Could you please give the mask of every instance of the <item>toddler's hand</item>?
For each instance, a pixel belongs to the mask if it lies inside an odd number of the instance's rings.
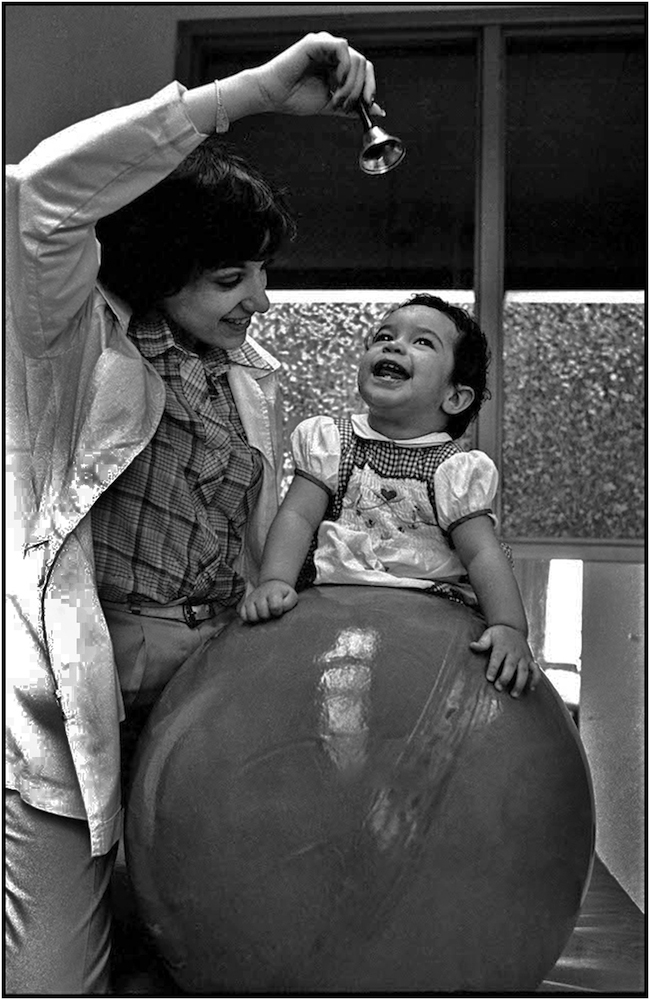
[[[536,687],[542,674],[540,668],[534,658],[523,633],[514,627],[503,625],[494,625],[487,628],[477,641],[470,643],[470,648],[476,652],[486,652],[491,649],[491,653],[486,672],[487,679],[495,684],[495,688],[500,691],[512,684],[510,694],[516,698],[522,693],[528,682],[531,693]]]
[[[298,599],[295,589],[283,581],[277,580],[270,580],[261,584],[247,597],[243,601],[239,609],[240,617],[246,622],[253,624],[275,617],[279,617],[296,605]]]

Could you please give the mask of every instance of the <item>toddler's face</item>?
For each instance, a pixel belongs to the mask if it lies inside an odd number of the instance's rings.
[[[360,363],[358,378],[359,390],[371,413],[404,417],[421,429],[418,434],[444,430],[448,419],[445,404],[455,389],[451,381],[455,363],[454,349],[459,336],[456,326],[446,314],[423,305],[411,305],[399,309],[389,314],[371,338]]]

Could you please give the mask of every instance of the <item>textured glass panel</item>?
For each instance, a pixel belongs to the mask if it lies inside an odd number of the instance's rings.
[[[638,539],[644,536],[644,388],[644,307],[641,303],[555,302],[506,301],[504,316],[504,411],[502,469],[502,521],[504,534],[510,538]]]
[[[275,304],[266,315],[254,317],[250,333],[283,364],[282,386],[287,437],[300,420],[319,414],[338,415],[348,412],[365,412],[365,406],[358,393],[356,383],[357,364],[362,352],[364,337],[375,329],[388,309],[408,297],[408,293],[399,292],[392,296],[387,292],[384,301],[334,302],[287,302]],[[444,299],[472,311],[467,296],[456,298],[444,292]],[[471,432],[458,442],[461,446],[468,447],[472,439]],[[293,467],[288,457],[284,467],[287,472]]]

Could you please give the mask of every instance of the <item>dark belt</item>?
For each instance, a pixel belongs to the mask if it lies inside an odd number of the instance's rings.
[[[112,605],[123,609],[133,614],[148,617],[169,619],[183,621],[191,628],[195,628],[199,623],[215,616],[221,607],[213,602],[199,604],[179,603],[171,605],[159,605],[130,601],[123,605]]]

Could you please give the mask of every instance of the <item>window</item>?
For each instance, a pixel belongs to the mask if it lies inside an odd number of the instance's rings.
[[[360,172],[357,159],[362,146],[363,128],[359,120],[325,115],[315,121],[294,116],[258,116],[247,119],[245,128],[232,127],[231,137],[241,151],[280,187],[287,190],[289,201],[298,218],[298,240],[274,272],[274,286],[281,288],[410,288],[417,286],[472,289],[474,257],[474,203],[476,148],[476,40],[438,40],[435,46],[418,44],[365,45],[361,36],[357,44],[371,59],[387,91],[377,94],[388,115],[379,125],[400,136],[407,148],[407,158],[398,170],[370,178]],[[276,54],[279,47],[245,55],[231,52],[218,37],[203,50],[200,72],[192,73],[192,84],[227,75]]]
[[[341,389],[340,406],[353,399],[354,326],[360,336],[382,303],[402,299],[408,290],[432,290],[472,307],[492,344],[492,400],[484,407],[469,444],[484,448],[502,471],[499,511],[503,531],[519,556],[640,559],[644,526],[644,359],[645,209],[645,4],[594,4],[534,5],[442,5],[428,11],[275,18],[180,22],[178,78],[191,86],[260,62],[319,26],[343,35],[373,58],[387,111],[386,127],[402,138],[408,151],[404,164],[384,176],[368,178],[356,167],[363,129],[355,120],[258,117],[233,128],[230,138],[279,184],[287,187],[299,221],[299,240],[271,274],[271,288],[308,294],[301,304],[285,301],[263,320],[264,338],[288,357],[289,425]],[[331,385],[334,360],[341,365]]]
[[[506,207],[505,284],[506,290],[559,289],[593,289],[626,290],[645,287],[645,256],[638,251],[645,243],[645,118],[645,40],[614,35],[560,38],[510,38],[506,48]]]
[[[644,536],[645,483],[644,468],[645,377],[644,373],[645,319],[641,293],[508,293],[503,315],[503,416],[501,464],[503,529],[510,539],[599,540],[636,540]]]
[[[578,722],[583,613],[594,601],[592,570],[605,559],[616,579],[635,579],[636,567],[615,565],[643,559],[644,509],[644,386],[645,186],[645,4],[441,5],[430,11],[362,14],[299,18],[181,23],[178,79],[191,86],[263,61],[310,30],[325,29],[345,36],[374,60],[387,117],[382,125],[403,139],[408,153],[402,166],[385,176],[368,178],[357,169],[362,126],[342,119],[248,119],[245,128],[232,130],[231,139],[289,194],[299,220],[299,240],[270,276],[272,310],[252,330],[283,361],[287,430],[313,413],[361,409],[356,389],[356,362],[363,336],[389,306],[413,290],[435,291],[476,313],[493,351],[492,397],[463,444],[488,451],[501,470],[500,529],[513,548],[516,573],[529,617],[531,646]]]

